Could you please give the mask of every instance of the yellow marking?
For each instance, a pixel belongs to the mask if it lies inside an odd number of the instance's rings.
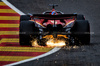
[[[0,13],[16,13],[14,10],[10,9],[0,9]]]
[[[19,38],[4,38],[0,40],[0,43],[7,42],[17,42],[18,43],[19,42]]]
[[[10,28],[10,27],[14,28],[19,27],[19,24],[0,24],[0,27],[5,27]]]
[[[31,58],[32,58],[34,57],[24,56],[0,56],[0,61],[19,61]]]
[[[1,2],[0,1],[0,6],[7,6],[5,3]]]
[[[19,35],[19,31],[0,31],[0,35]]]
[[[0,51],[8,51],[21,52],[47,52],[51,50],[52,49],[54,48],[52,48],[40,47],[0,47]]]
[[[0,20],[20,20],[20,17],[18,16],[0,16]]]

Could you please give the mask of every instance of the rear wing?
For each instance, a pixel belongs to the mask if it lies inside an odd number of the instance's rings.
[[[72,18],[76,18],[77,14],[66,14],[54,15],[42,14],[33,14],[32,18],[43,19],[56,19],[54,20],[61,19],[65,19]]]

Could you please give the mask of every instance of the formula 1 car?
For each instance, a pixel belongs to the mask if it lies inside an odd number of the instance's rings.
[[[51,6],[54,8],[50,11],[46,11],[41,14],[26,15],[22,15],[20,19],[20,45],[31,45],[31,42],[30,41],[34,39],[38,39],[38,41],[37,41],[39,45],[46,46],[45,42],[49,39],[52,38],[62,39],[66,40],[66,44],[72,45],[76,45],[83,44],[88,45],[90,42],[90,26],[88,20],[85,20],[85,19],[84,15],[80,14],[65,14],[62,12],[55,10],[55,6],[59,6],[58,5],[52,4]]]

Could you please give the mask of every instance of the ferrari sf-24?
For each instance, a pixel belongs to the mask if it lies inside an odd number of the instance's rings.
[[[42,46],[46,46],[46,42],[51,39],[54,39],[54,41],[59,40],[64,40],[67,46],[68,45],[78,45],[80,44],[85,45],[83,44],[88,45],[90,42],[90,26],[88,20],[85,20],[85,19],[84,15],[80,14],[64,14],[63,12],[55,10],[55,6],[58,6],[54,4],[51,5],[53,9],[50,11],[46,11],[41,14],[37,14],[25,15],[21,15],[20,22],[20,45],[32,45],[31,41],[37,40],[37,43]]]

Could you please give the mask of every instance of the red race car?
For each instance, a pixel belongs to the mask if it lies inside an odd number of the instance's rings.
[[[74,45],[85,44],[89,44],[90,42],[90,26],[88,20],[85,20],[84,16],[81,14],[65,14],[62,12],[55,10],[55,6],[59,6],[54,4],[53,4],[49,5],[53,7],[54,8],[50,11],[46,11],[41,14],[26,15],[22,15],[20,19],[20,45],[32,45],[31,42],[32,40],[37,39],[37,42],[39,45],[46,46],[46,42],[50,39],[52,38],[63,39],[65,40],[66,45]]]

